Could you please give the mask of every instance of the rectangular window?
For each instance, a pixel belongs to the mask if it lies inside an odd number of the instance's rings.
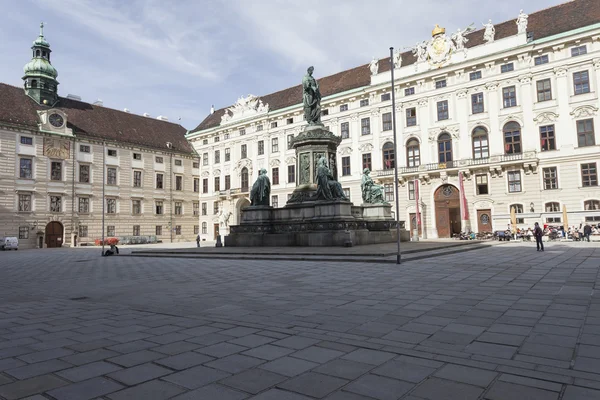
[[[22,136],[20,138],[20,143],[26,145],[31,145],[33,144],[33,140],[32,137]]]
[[[215,136],[214,138],[214,142],[216,143],[220,141],[220,137],[219,136]]]
[[[216,176],[218,177],[214,177],[214,190],[215,192],[219,192],[220,190],[220,177]]]
[[[264,153],[264,142],[263,140],[259,140],[257,144],[258,147],[257,152],[258,155],[263,155]]]
[[[389,183],[384,185],[384,200],[387,202],[393,202],[394,200],[394,188],[393,184],[389,184]]]
[[[208,193],[208,178],[204,178],[203,181],[203,191],[201,192],[205,193]]]
[[[133,159],[136,160],[142,160],[142,154],[140,153],[133,153]]]
[[[156,225],[155,228],[155,235],[157,236],[161,236],[162,234],[162,226],[160,225]]]
[[[516,91],[515,86],[511,86],[509,87],[503,88],[503,104],[504,108],[506,108],[513,107],[517,105],[516,96]]]
[[[577,121],[577,125],[578,145],[580,147],[591,146],[595,145],[595,136],[594,132],[593,119],[587,119],[585,120],[581,120]]]
[[[360,104],[359,102],[360,107],[365,107],[369,105],[369,99],[364,99],[360,100]]]
[[[182,215],[182,202],[175,202],[174,209],[174,214],[177,215]]]
[[[108,225],[106,228],[106,233],[108,237],[114,237],[115,235],[115,226],[113,225]]]
[[[157,156],[155,158],[155,163],[159,164],[163,164],[164,162],[164,161],[163,157]]]
[[[273,121],[275,122],[271,122],[270,126],[273,130],[273,128],[277,128],[278,124],[277,121]]]
[[[278,138],[273,138],[272,141],[272,153],[277,153],[279,151],[278,148]]]
[[[414,181],[409,181],[407,185],[408,191],[408,199],[411,200],[415,200],[415,188]]]
[[[294,136],[293,134],[289,134],[288,136],[287,134],[287,146],[288,150],[292,149],[292,144]]]
[[[288,168],[288,183],[295,183],[295,165],[289,165]]]
[[[224,151],[225,157],[225,162],[229,162],[231,157],[230,150],[230,148],[226,148]]]
[[[219,204],[216,200],[214,203],[213,201],[213,214],[216,215],[219,213]]]
[[[368,135],[371,133],[370,130],[370,118],[362,118],[361,121],[361,135]]]
[[[585,164],[581,164],[582,185],[583,187],[598,186],[597,168],[596,163],[587,163]]]
[[[89,198],[85,197],[80,197],[79,200],[79,213],[89,213]]]
[[[28,239],[29,237],[29,227],[27,226],[20,226],[19,229],[19,239]]]
[[[382,127],[383,131],[388,131],[392,130],[392,113],[390,112],[386,113],[385,112],[382,116]]]
[[[555,167],[549,167],[547,168],[543,168],[543,170],[544,190],[558,189],[558,185],[557,168]]]
[[[194,225],[194,235],[197,235],[199,232],[199,225]]]
[[[549,125],[547,126],[540,126],[540,132],[541,150],[544,151],[552,150],[556,150],[555,136],[554,125]]]
[[[239,131],[239,135],[242,136],[246,134],[246,132],[245,128],[240,128]]]
[[[155,214],[158,215],[162,215],[164,212],[164,208],[163,201],[155,201]]]
[[[229,190],[231,186],[231,184],[230,175],[226,175],[225,178],[225,190]]]
[[[181,176],[176,176],[175,179],[175,184],[176,182],[175,189],[177,191],[182,191],[183,189],[183,177]]]
[[[321,116],[325,116],[329,115],[329,110],[327,109],[325,109],[321,111]]]
[[[197,193],[199,193],[200,190],[199,185],[199,178],[193,178],[193,191]]]
[[[348,156],[344,157],[342,157],[342,176],[347,176],[351,175],[351,170],[350,157]]]
[[[202,225],[202,234],[207,234],[207,226],[206,222],[203,222]]]
[[[174,165],[177,166],[182,166],[182,160],[179,159],[175,159],[174,161]]]
[[[469,75],[469,77],[471,81],[475,80],[480,79],[482,78],[482,74],[481,71],[474,71],[476,72],[471,72]]]
[[[415,93],[415,88],[413,87],[408,87],[410,88],[406,88],[404,91],[405,96],[407,96],[414,95]]]
[[[273,185],[278,185],[279,183],[279,168],[277,167],[273,168],[272,169],[272,181]]]
[[[474,93],[476,94],[472,94],[471,98],[472,104],[472,114],[483,113],[484,111],[484,100],[483,93]]]
[[[108,149],[107,151],[107,155],[111,157],[117,157],[117,150],[112,149]]]
[[[25,158],[21,158],[20,161],[20,178],[28,179],[32,179],[32,159]]]
[[[589,75],[588,71],[583,71],[574,73],[573,74],[574,94],[577,95],[586,93],[590,93]]]
[[[53,212],[60,213],[62,209],[62,197],[60,196],[50,196],[50,212]]]
[[[366,153],[362,154],[362,165],[363,171],[366,167],[367,168],[370,170],[372,169],[371,158],[371,153]]]
[[[391,94],[389,93],[385,93],[381,95],[381,100],[382,102],[391,100]]]
[[[208,203],[204,202],[202,204],[202,215],[205,216],[207,215],[207,204]]]
[[[133,228],[133,236],[140,236],[140,225],[134,225]]]
[[[106,213],[109,214],[116,214],[116,199],[112,198],[108,198],[107,200],[106,198]]]
[[[208,139],[203,139],[203,140],[202,144],[205,145],[209,144],[208,143]]]
[[[271,206],[275,208],[278,208],[278,195],[272,195],[271,198]]]
[[[348,188],[344,188],[342,189],[345,197],[350,201],[351,201],[351,197],[350,194],[351,196],[350,189]]]
[[[209,164],[209,160],[208,153],[203,153],[202,159],[203,163],[203,166],[208,166]]]
[[[117,185],[117,169],[113,167],[107,167],[107,185]]]
[[[407,127],[412,126],[416,126],[417,124],[416,107],[411,107],[413,108],[407,108],[406,111],[406,125]]]
[[[521,187],[521,175],[520,171],[509,171],[507,175],[508,175],[508,188],[510,193],[521,192],[522,188]]]
[[[78,236],[81,237],[88,237],[88,226],[86,225],[79,225]]]
[[[132,200],[132,214],[135,215],[140,215],[141,213],[141,200]]]
[[[62,162],[51,162],[51,175],[50,179],[54,181],[61,181],[62,179]]]
[[[91,149],[89,145],[80,145],[79,150],[80,152],[85,153],[90,153],[91,151]]]
[[[199,202],[195,201],[193,203],[193,215],[195,216],[199,216]]]
[[[242,159],[247,158],[247,146],[246,144],[242,144],[241,147],[241,157]],[[264,143],[263,144],[264,146]]]
[[[193,162],[192,168],[193,167],[194,169],[198,169],[199,167],[199,162]]]
[[[489,194],[488,187],[488,176],[484,174],[480,175],[476,175],[476,185],[477,195],[487,195]]]
[[[547,217],[546,219],[546,223],[559,223],[561,222],[561,218],[559,217]]]
[[[164,175],[161,173],[157,173],[156,176],[156,189],[162,189],[164,188],[163,183]]]
[[[340,126],[341,128],[341,135],[342,139],[348,138],[350,137],[349,132],[349,122],[342,122]]]
[[[443,80],[439,80],[435,81],[435,85],[436,89],[438,89],[443,88],[447,86],[447,83],[445,79],[441,79]]]
[[[220,150],[215,150],[214,155],[214,163],[216,164],[220,163]]]
[[[542,56],[535,57],[534,60],[534,64],[536,65],[540,65],[545,64],[549,62],[548,55],[540,55]]]
[[[89,183],[90,181],[90,166],[88,165],[79,165],[79,182],[82,183]]]
[[[513,63],[509,63],[507,64],[501,65],[501,73],[506,73],[514,70],[514,65]]]
[[[142,171],[133,171],[133,187],[142,187]]]
[[[293,124],[294,120],[293,122],[293,118],[289,118],[286,120],[286,124]]]
[[[449,119],[448,106],[448,102],[449,101],[445,100],[437,103],[437,111],[438,121],[445,120]]]
[[[537,96],[537,101],[540,102],[547,101],[552,99],[551,88],[551,83],[550,79],[543,79],[545,80],[540,80],[536,82]]]
[[[262,131],[263,130],[263,126],[264,125],[260,124],[256,126],[256,132]]]
[[[32,211],[31,204],[31,195],[27,194],[20,194],[19,197],[19,206],[18,211],[21,212],[28,212]]]
[[[342,104],[341,106],[340,104],[339,111],[342,112],[347,111],[348,109],[348,104]]]
[[[587,54],[587,49],[586,45],[582,45],[577,47],[571,48],[571,56],[573,57],[581,55]]]

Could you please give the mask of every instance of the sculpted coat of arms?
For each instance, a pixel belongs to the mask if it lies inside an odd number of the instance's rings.
[[[426,49],[429,61],[432,66],[440,66],[448,61],[452,52],[454,46],[450,37],[445,36],[445,29],[437,25],[432,32],[432,38],[429,42]]]

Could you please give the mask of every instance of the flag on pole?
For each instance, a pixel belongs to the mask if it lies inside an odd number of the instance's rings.
[[[416,205],[416,218],[417,232],[421,224],[421,221],[419,207],[419,183],[418,179],[415,179],[414,182],[415,197]]]
[[[459,172],[459,181],[460,197],[461,219],[467,221],[465,220],[469,220],[469,215],[467,206],[467,202],[464,187],[463,180],[463,176],[462,172]]]

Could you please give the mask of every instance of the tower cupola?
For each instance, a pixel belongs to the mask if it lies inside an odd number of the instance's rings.
[[[32,59],[24,67],[24,76],[23,76],[25,92],[38,103],[51,106],[57,102],[58,98],[57,88],[59,83],[56,79],[58,75],[56,70],[52,65],[50,61],[50,56],[51,52],[50,45],[46,40],[43,33],[44,24],[40,23],[40,33],[37,39],[33,43],[32,48]]]

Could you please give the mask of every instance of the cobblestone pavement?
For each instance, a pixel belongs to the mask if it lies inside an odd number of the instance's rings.
[[[600,245],[584,243],[547,244],[545,253],[536,252],[531,244],[511,243],[468,252],[400,264],[235,260],[99,257],[97,249],[52,249],[0,253],[0,399],[72,400],[100,399],[287,400],[429,399],[550,400],[600,399],[600,302],[598,294],[600,259]]]

